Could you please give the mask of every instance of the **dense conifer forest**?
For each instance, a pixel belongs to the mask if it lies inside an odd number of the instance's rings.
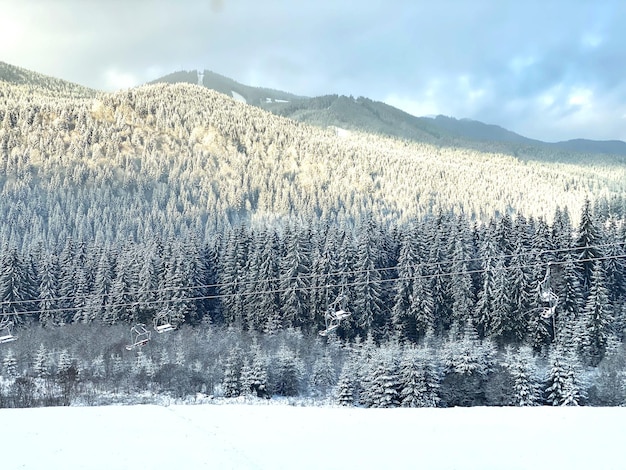
[[[184,397],[199,393],[217,396],[304,396],[366,406],[439,406],[569,404],[618,405],[625,402],[623,334],[626,317],[626,167],[615,162],[569,163],[528,155],[521,158],[458,147],[442,147],[356,133],[341,135],[278,117],[192,84],[152,85],[111,94],[100,93],[13,69],[13,75],[0,83],[0,307],[17,341],[0,345],[0,406],[110,402],[145,392]],[[126,350],[132,325],[152,325],[154,318],[167,318],[178,330],[153,336],[145,347]],[[324,338],[325,314],[337,299],[351,315]]]

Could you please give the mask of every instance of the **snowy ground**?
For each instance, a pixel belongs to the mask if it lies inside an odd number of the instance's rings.
[[[2,470],[25,469],[264,469],[524,469],[624,469],[626,461],[622,447],[626,441],[626,408],[465,408],[443,409],[372,409],[292,406],[286,405],[207,404],[164,406],[148,405],[0,410],[0,466]]]

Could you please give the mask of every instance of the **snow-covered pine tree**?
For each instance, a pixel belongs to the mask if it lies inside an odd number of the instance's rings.
[[[410,297],[410,302],[408,315],[415,327],[415,332],[410,336],[414,336],[417,340],[421,340],[427,335],[429,331],[434,331],[435,325],[435,307],[430,282],[428,278],[425,274],[426,270],[420,270],[413,281],[413,288]]]
[[[381,274],[377,268],[380,257],[377,225],[371,214],[360,224],[357,240],[357,252],[355,280],[355,287],[356,297],[354,301],[355,318],[359,327],[366,334],[375,326],[381,326],[383,308],[382,295]]]
[[[267,365],[267,359],[258,346],[252,348],[251,354],[252,354],[251,372],[249,378],[250,393],[256,394],[258,397],[269,398],[268,376]]]
[[[318,357],[314,363],[312,369],[312,373],[310,379],[310,386],[321,396],[325,396],[330,388],[337,384],[337,373],[331,357],[327,349],[326,349],[322,356]]]
[[[474,292],[472,278],[469,272],[472,271],[472,261],[476,256],[474,252],[470,230],[465,217],[458,216],[457,221],[457,232],[452,241],[453,245],[452,254],[452,265],[451,269],[453,274],[450,279],[451,286],[452,306],[452,322],[460,327],[465,324],[468,319],[471,318],[474,310]]]
[[[397,268],[397,279],[394,284],[394,301],[391,313],[392,322],[395,332],[407,337],[413,341],[417,341],[414,318],[409,313],[413,288],[413,283],[417,273],[419,272],[417,248],[414,237],[414,230],[408,229],[403,234]]]
[[[245,396],[252,394],[252,387],[251,387],[253,380],[252,366],[248,357],[245,357],[242,364],[241,371],[240,384],[241,394]]]
[[[304,229],[300,227],[295,227],[286,235],[285,244],[285,252],[280,264],[280,285],[283,323],[285,327],[301,327],[307,324],[311,319],[309,315],[309,295],[311,260],[311,248],[310,241]]]
[[[39,288],[39,301],[38,305],[40,312],[39,317],[40,321],[43,326],[50,326],[56,324],[56,313],[52,311],[57,309],[59,305],[57,300],[59,297],[59,272],[58,259],[55,254],[45,253],[40,261],[39,274],[40,283]]]
[[[602,360],[608,340],[611,334],[611,325],[613,314],[613,310],[606,287],[606,279],[603,267],[601,263],[597,263],[592,267],[589,294],[581,318],[581,326],[579,330],[579,335],[578,344],[580,344],[580,351],[585,363],[592,366],[596,366]]]
[[[398,363],[391,350],[381,347],[372,359],[372,364],[369,368],[369,374],[363,381],[363,390],[361,394],[363,404],[369,407],[382,408],[388,408],[400,406],[400,396],[401,384],[398,372]]]
[[[52,373],[53,369],[52,356],[42,342],[38,348],[34,358],[32,367],[36,377],[42,379],[46,379],[50,377]]]
[[[222,382],[223,393],[225,397],[230,398],[239,396],[241,393],[241,372],[240,355],[237,350],[233,350],[227,357],[224,367],[224,374]]]
[[[301,361],[296,357],[296,353],[283,345],[273,358],[270,371],[270,376],[272,380],[272,389],[274,393],[284,396],[296,396],[300,389],[300,383],[302,376],[302,371],[303,367]]]
[[[582,373],[580,364],[577,357],[573,354],[565,352],[556,347],[550,354],[550,367],[545,386],[546,395],[548,404],[554,406],[574,406],[582,404],[586,396],[586,392],[582,378]]]
[[[478,406],[486,404],[485,384],[493,368],[495,359],[495,347],[489,340],[479,341],[477,333],[470,321],[465,326],[462,340],[451,338],[445,343],[443,353],[443,368],[444,372],[440,390],[441,400],[445,406]]]
[[[513,381],[513,404],[516,406],[535,406],[541,404],[541,392],[539,376],[531,348],[528,346],[521,346],[518,350],[514,352],[508,349],[504,359],[503,365],[511,376]]]
[[[593,271],[596,264],[596,259],[602,255],[599,245],[601,244],[601,237],[596,226],[589,199],[586,199],[582,210],[577,239],[575,245],[578,249],[576,252],[580,261],[579,266],[582,279],[582,286],[584,293],[590,289]]]
[[[402,360],[400,364],[400,382],[402,386],[400,393],[401,406],[406,407],[436,407],[440,400],[438,394],[439,384],[439,380],[435,365],[432,360],[434,352],[422,347],[418,349],[412,348],[405,348]]]
[[[14,353],[12,349],[8,349],[4,355],[2,363],[3,369],[3,374],[5,378],[11,379],[16,378],[18,374],[17,371],[17,360]]]
[[[359,394],[358,385],[358,368],[354,359],[351,357],[345,361],[340,374],[336,389],[337,402],[343,406],[351,406],[357,403]]]

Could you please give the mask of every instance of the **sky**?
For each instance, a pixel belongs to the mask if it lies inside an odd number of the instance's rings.
[[[113,90],[138,85],[178,70],[210,70],[248,85],[268,87],[307,96],[342,94],[380,100],[418,116],[440,114],[497,124],[528,137],[551,141],[579,138],[626,140],[626,3],[622,0],[385,0],[0,0],[0,61],[103,90]]]

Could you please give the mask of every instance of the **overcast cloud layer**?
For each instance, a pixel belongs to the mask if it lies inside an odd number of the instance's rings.
[[[366,97],[387,102],[416,115],[443,114],[460,118],[466,117],[497,124],[529,137],[550,141],[582,138],[626,140],[626,3],[621,0],[564,0],[522,1],[451,0],[433,1],[301,0],[0,0],[0,60],[95,88],[110,90],[136,85],[177,70],[208,69],[250,85],[270,87],[308,96],[334,93]]]

